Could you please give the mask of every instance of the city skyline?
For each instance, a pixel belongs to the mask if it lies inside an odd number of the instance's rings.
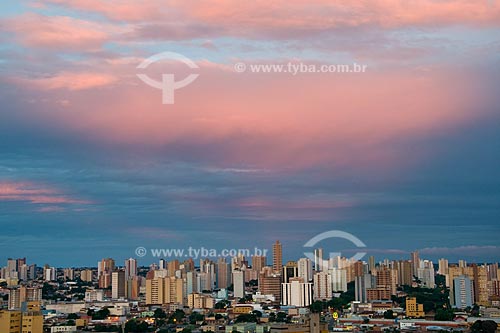
[[[96,257],[93,264],[85,265],[77,265],[73,264],[65,265],[57,265],[53,261],[45,260],[40,262],[36,262],[25,256],[18,257],[12,256],[6,258],[3,262],[23,260],[25,264],[34,265],[37,267],[54,267],[58,269],[71,268],[87,268],[100,269],[99,264],[104,260],[113,260],[113,269],[118,268],[122,269],[127,272],[127,266],[130,259],[135,265],[135,271],[139,268],[147,268],[156,265],[158,269],[167,269],[167,267],[162,267],[162,263],[165,265],[170,262],[176,262],[180,263],[193,260],[195,268],[200,268],[199,262],[206,260],[217,262],[219,260],[229,260],[239,257],[229,255],[225,256],[219,255],[214,257],[210,256],[202,256],[194,258],[188,255],[185,255],[177,257],[173,256],[169,257],[139,257],[135,256],[122,258],[120,257],[106,256]],[[432,262],[434,267],[438,268],[443,260],[450,266],[460,266],[466,264],[473,264],[484,265],[500,263],[500,259],[489,261],[482,260],[476,261],[471,261],[461,258],[454,260],[450,260],[449,257],[443,256],[436,259],[422,254],[418,249],[409,253],[405,256],[395,255],[391,257],[383,256],[373,256],[368,254],[360,260],[352,261],[353,265],[357,261],[362,262],[370,266],[373,257],[374,264],[379,265],[383,264],[387,262],[407,261],[416,265],[412,269],[416,271],[417,263],[411,259],[415,252],[419,257],[419,262],[422,260],[428,260]],[[241,255],[249,263],[249,267],[255,268],[252,264],[254,258],[265,258],[265,266],[273,268],[274,271],[281,272],[281,269],[276,270],[274,267],[274,257],[271,250],[267,255],[256,255],[252,254],[248,256]],[[304,255],[298,257],[282,258],[282,270],[288,262],[294,262],[298,263],[302,259],[311,260],[313,271],[321,271],[320,265],[316,265],[316,261],[308,258]],[[325,260],[335,260],[339,258],[350,260],[349,257],[340,256],[338,257],[322,258]],[[261,267],[259,263],[256,266]],[[117,264],[122,262],[123,265]],[[264,262],[262,260],[262,268]]]

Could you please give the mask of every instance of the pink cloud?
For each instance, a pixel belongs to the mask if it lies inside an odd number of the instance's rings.
[[[175,92],[175,105],[161,105],[161,92],[144,84],[135,77],[136,67],[125,64],[107,64],[101,72],[123,79],[105,90],[82,92],[75,88],[70,95],[56,89],[44,93],[43,97],[56,101],[67,100],[65,108],[58,104],[45,111],[42,107],[31,113],[32,121],[37,121],[38,126],[46,122],[71,129],[76,136],[89,137],[111,144],[147,145],[167,152],[170,146],[182,143],[188,153],[203,159],[215,166],[228,167],[240,165],[265,169],[269,167],[294,168],[321,165],[334,169],[356,165],[370,165],[381,169],[400,164],[408,164],[419,158],[419,152],[403,157],[397,146],[399,141],[452,129],[484,115],[482,109],[490,103],[479,78],[472,73],[455,71],[448,68],[434,68],[428,71],[392,71],[349,74],[302,74],[295,76],[288,74],[236,74],[225,67],[205,62],[200,64],[200,77],[189,86]],[[158,78],[160,73],[181,71],[175,67],[155,67],[150,69],[149,76]],[[51,87],[64,87],[63,83]],[[69,106],[73,112],[66,112]]]
[[[23,44],[30,47],[44,47],[54,49],[74,49],[79,51],[86,50],[97,50],[107,41],[121,30],[115,26],[108,24],[89,21],[66,16],[48,16],[32,13],[27,13],[20,16],[4,20],[2,25],[5,30],[13,32],[16,38]]]
[[[37,204],[48,205],[39,209],[43,212],[53,211],[61,208],[58,204],[90,204],[91,202],[87,200],[77,199],[70,196],[57,189],[40,184],[24,182],[0,181],[0,201],[13,201],[28,202],[32,204]]]
[[[147,23],[147,27],[139,26],[144,36],[169,38],[173,35],[191,36],[195,27],[199,38],[211,30],[217,34],[253,37],[296,37],[338,28],[377,27],[390,29],[399,27],[424,26],[434,27],[461,24],[480,26],[498,26],[500,21],[500,3],[496,1],[475,1],[471,0],[445,1],[426,0],[416,1],[395,0],[365,1],[318,0],[314,1],[300,0],[277,0],[269,2],[255,1],[250,2],[223,0],[200,1],[184,0],[138,2],[129,0],[117,2],[110,6],[96,0],[50,0],[51,2],[82,10],[101,13],[112,19],[137,23]]]
[[[114,83],[119,79],[111,74],[102,73],[80,72],[66,72],[68,71],[58,73],[50,77],[42,78],[14,78],[13,81],[18,81],[22,84],[30,85],[37,89],[45,90],[62,89],[73,91],[90,89],[109,85]],[[70,102],[64,99],[62,105],[67,106]]]

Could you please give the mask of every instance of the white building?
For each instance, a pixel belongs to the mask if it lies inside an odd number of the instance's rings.
[[[45,281],[55,281],[56,279],[56,270],[54,267],[44,268],[44,277]]]
[[[137,263],[136,259],[130,258],[125,261],[125,279],[126,281],[133,277],[137,276]]]
[[[333,292],[340,291],[344,292],[347,291],[347,271],[344,269],[334,268],[330,268],[329,272],[331,276],[332,282],[332,290]]]
[[[90,302],[103,301],[104,297],[104,290],[100,289],[95,289],[97,290],[87,290],[85,293],[85,300],[86,302]]]
[[[241,298],[245,297],[245,283],[244,272],[239,270],[236,270],[232,272],[233,279],[234,293],[234,297],[237,298]]]
[[[312,262],[310,259],[306,258],[301,258],[297,261],[298,273],[298,277],[303,279],[303,281],[307,281],[308,282],[312,280],[313,278]]]
[[[288,283],[282,283],[282,305],[288,305],[302,307],[309,306],[312,302],[312,283],[306,282],[302,282],[301,278],[291,278]]]

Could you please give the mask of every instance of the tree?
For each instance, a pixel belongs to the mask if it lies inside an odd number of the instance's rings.
[[[257,322],[257,316],[254,314],[241,314],[235,318],[235,323],[252,322]]]
[[[203,321],[205,319],[204,315],[201,314],[197,312],[192,312],[189,317],[189,320],[190,324],[196,324],[196,322]]]
[[[163,319],[167,317],[166,313],[160,308],[156,308],[158,309],[155,309],[154,314],[154,318],[157,319]]]
[[[215,319],[218,320],[222,319],[223,317],[220,313],[216,313],[218,314],[215,314]]]
[[[435,320],[442,321],[449,321],[453,320],[454,316],[454,314],[452,310],[442,309],[438,309],[436,312],[435,316]]]
[[[93,313],[92,315],[92,319],[95,320],[103,320],[107,318],[110,314],[110,310],[109,309],[105,307],[106,308],[101,309],[98,311]]]
[[[67,318],[68,320],[70,319],[74,319],[72,320],[77,319],[79,318],[78,314],[74,313],[69,313],[71,314],[68,314]]]
[[[479,317],[480,311],[480,307],[476,304],[475,303],[470,311],[471,315],[471,316],[475,317]]]
[[[224,309],[228,306],[229,302],[225,300],[222,300],[218,302],[214,305],[215,310],[216,309]]]
[[[287,314],[285,312],[281,312],[281,311],[277,313],[276,318],[276,322],[286,322],[287,320]]]
[[[138,323],[137,320],[134,319],[129,321],[125,324],[125,330],[127,333],[131,332],[129,333],[135,332],[133,333],[140,332],[148,332],[149,330],[149,326],[145,321]]]
[[[171,323],[178,323],[182,322],[185,317],[185,312],[182,310],[178,309],[169,317],[168,322]]]
[[[393,310],[389,309],[390,310],[385,311],[383,317],[384,315],[384,319],[394,319],[394,314]]]
[[[258,281],[257,279],[254,279],[250,280],[248,284],[250,285],[248,286],[254,286],[252,287],[258,286]]]
[[[324,307],[324,302],[320,301],[314,301],[310,306],[310,308],[311,312],[315,313],[319,313],[323,311]]]
[[[474,322],[474,323],[471,327],[471,332],[476,333],[494,333],[496,330],[498,325],[495,321],[489,320],[481,321],[483,320],[478,320]]]

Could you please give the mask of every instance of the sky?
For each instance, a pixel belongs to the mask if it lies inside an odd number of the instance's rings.
[[[419,250],[422,258],[498,262],[500,255],[500,0],[382,0],[378,1],[302,0],[249,1],[133,0],[23,0],[0,3],[0,264],[10,257],[27,257],[29,263],[69,266],[95,265],[103,257],[113,257],[119,262],[135,255],[136,247],[157,248],[271,249],[273,241],[282,241],[285,260],[304,257],[304,244],[315,235],[332,230],[348,232],[366,244],[366,253],[377,258],[409,258],[409,251]],[[251,72],[251,66],[288,63],[311,65],[361,64],[367,67],[363,73],[317,73]],[[177,81],[192,73],[199,74],[194,82],[176,91],[174,104],[163,104],[161,91],[140,81],[139,72],[159,81],[164,73],[173,74]],[[174,59],[161,60],[145,69],[137,68],[145,59],[162,52],[175,52],[193,61],[196,69]],[[342,239],[327,239],[318,244],[327,252],[353,253],[353,245]],[[149,252],[138,264],[147,265],[156,260]],[[244,73],[234,70],[238,62],[247,65]]]

